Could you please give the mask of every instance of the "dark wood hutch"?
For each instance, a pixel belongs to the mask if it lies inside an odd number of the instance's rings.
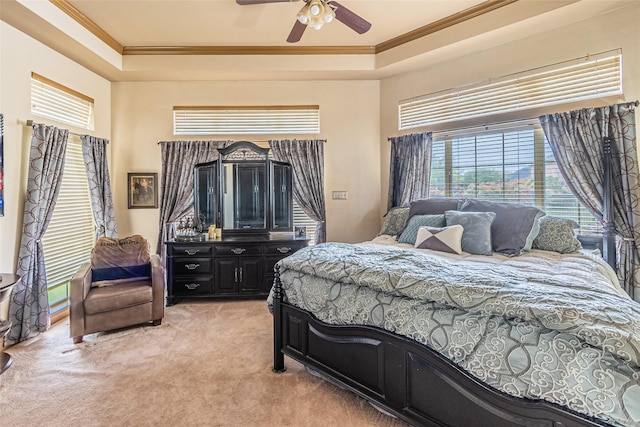
[[[273,284],[275,264],[281,259],[308,245],[308,237],[293,235],[292,191],[293,183],[291,165],[271,160],[268,155],[269,148],[261,148],[248,141],[240,141],[220,150],[219,160],[196,165],[194,169],[194,193],[196,218],[205,233],[189,241],[182,241],[178,238],[167,242],[167,305],[172,305],[182,298],[266,298]],[[216,239],[204,238],[209,225],[214,225],[221,230],[221,237]]]

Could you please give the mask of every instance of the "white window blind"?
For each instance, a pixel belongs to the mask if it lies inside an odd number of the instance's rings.
[[[311,219],[300,207],[294,199],[293,206],[293,222],[294,226],[302,226],[306,227],[306,235],[309,237],[310,245],[314,244],[315,240],[315,232],[316,222]]]
[[[93,110],[94,108],[94,100],[82,94],[37,74],[32,72],[31,83],[31,113],[37,116],[78,127],[84,129],[93,130],[94,126]]]
[[[573,219],[580,225],[581,233],[586,234],[597,232],[600,227],[596,220],[576,198],[567,185],[559,171],[552,152],[539,125],[531,123],[524,128],[505,129],[489,132],[479,129],[475,132],[468,128],[465,135],[455,131],[442,138],[434,135],[430,181],[430,197],[439,196],[462,198],[474,198],[539,206],[548,214]]]
[[[495,79],[488,83],[476,85],[426,95],[399,102],[399,129],[403,130],[430,125],[486,116],[494,114],[524,110],[565,103],[622,94],[622,56],[608,54],[592,56],[578,60]]]
[[[174,107],[174,135],[217,135],[268,134],[320,134],[320,115],[319,106],[268,106],[264,107],[254,106],[247,107],[235,106],[214,106],[210,107]]]
[[[70,135],[66,150],[64,171],[59,194],[52,218],[42,241],[44,250],[47,274],[47,284],[49,292],[49,300],[52,314],[63,309],[68,305],[68,283],[82,263],[88,261],[94,244],[94,226],[84,161],[82,154],[82,148],[78,137]]]

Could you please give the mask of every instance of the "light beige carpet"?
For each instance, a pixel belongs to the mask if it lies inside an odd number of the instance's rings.
[[[285,357],[287,371],[282,374],[272,374],[272,319],[264,301],[204,301],[182,303],[166,308],[162,325],[130,328],[114,332],[88,335],[83,343],[74,345],[68,335],[68,321],[61,322],[39,337],[6,349],[14,359],[13,364],[0,378],[0,426],[9,426],[296,426],[406,426],[406,424],[377,411],[364,400],[306,372],[300,364]]]

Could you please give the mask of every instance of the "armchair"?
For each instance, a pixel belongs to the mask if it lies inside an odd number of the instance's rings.
[[[81,343],[84,335],[150,322],[154,325],[160,325],[164,314],[164,269],[159,257],[155,254],[150,255],[148,241],[140,236],[136,235],[121,239],[99,238],[92,252],[91,261],[81,265],[70,284],[70,335],[75,343]]]

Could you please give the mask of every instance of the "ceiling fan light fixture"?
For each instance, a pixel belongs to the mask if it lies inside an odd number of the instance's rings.
[[[332,22],[335,17],[335,11],[328,5],[327,5],[325,0],[308,0],[298,13],[297,15],[297,19],[301,24],[308,25],[317,30],[321,28],[326,23]]]

